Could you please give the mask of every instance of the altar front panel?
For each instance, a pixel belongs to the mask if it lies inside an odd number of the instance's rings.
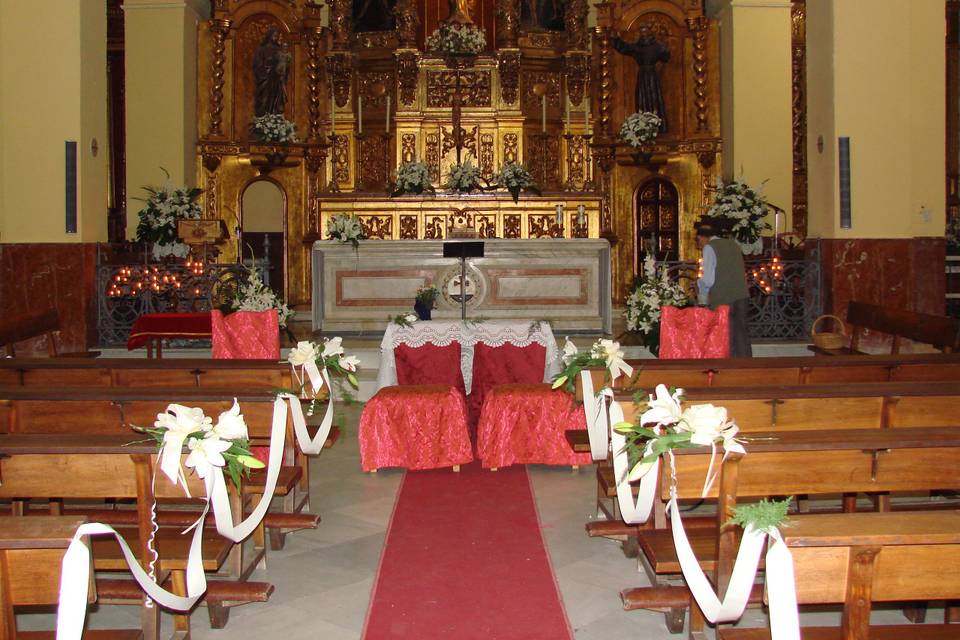
[[[486,240],[484,258],[468,259],[465,283],[468,319],[538,319],[550,321],[555,331],[580,332],[611,332],[610,245],[603,239],[527,239],[523,240]],[[350,334],[382,332],[391,316],[411,312],[417,288],[432,283],[442,291],[432,316],[436,319],[460,318],[460,265],[457,259],[443,258],[443,242],[427,240],[402,240],[390,242],[361,242],[359,249],[332,241],[317,241],[313,247],[313,329]]]

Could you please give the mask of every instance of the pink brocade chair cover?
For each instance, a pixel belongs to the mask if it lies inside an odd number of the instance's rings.
[[[471,462],[473,457],[468,431],[466,406],[463,394],[450,385],[413,385],[384,387],[365,404],[358,427],[362,468],[364,472],[387,467],[400,467],[412,470],[441,468]]]
[[[479,419],[485,397],[496,384],[537,384],[543,382],[546,349],[543,345],[535,343],[522,347],[508,343],[494,347],[479,342],[474,348],[471,394],[468,399],[468,408],[472,423]]]
[[[426,385],[440,384],[453,386],[465,395],[465,387],[461,365],[461,346],[459,342],[454,341],[447,345],[440,346],[428,343],[418,347],[413,347],[403,344],[398,345],[394,350],[398,385]]]
[[[279,327],[277,310],[272,310],[259,312],[245,311],[238,311],[225,316],[218,310],[213,310],[211,314],[212,334],[212,358],[217,359],[261,359],[278,361],[280,357]]]
[[[550,384],[510,384],[496,386],[487,395],[483,405],[477,432],[477,454],[484,468],[505,467],[512,464],[585,465],[592,463],[590,453],[574,454],[565,436],[566,430],[585,430],[584,408],[575,402],[571,395],[561,390],[552,390]]]
[[[669,306],[662,308],[660,335],[660,359],[683,359],[730,358],[729,333],[729,306],[721,305],[714,310],[704,307],[689,307],[681,309]]]

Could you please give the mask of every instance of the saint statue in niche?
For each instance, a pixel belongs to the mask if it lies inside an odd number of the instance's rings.
[[[565,27],[563,5],[562,0],[522,0],[521,5],[521,27],[529,31],[563,31]]]
[[[286,83],[289,73],[291,55],[280,39],[279,30],[275,27],[271,27],[265,34],[253,57],[253,70],[255,82],[255,113],[257,117],[272,114],[283,114],[287,98]]]
[[[390,31],[396,29],[396,21],[395,10],[396,0],[353,0],[352,6],[353,20],[353,28],[355,32]]]
[[[660,134],[668,131],[666,111],[659,75],[658,63],[667,63],[670,59],[670,52],[666,45],[655,38],[648,25],[641,25],[638,40],[634,43],[628,43],[616,36],[612,41],[613,46],[619,53],[633,58],[638,66],[635,99],[635,110],[656,113],[661,119]]]

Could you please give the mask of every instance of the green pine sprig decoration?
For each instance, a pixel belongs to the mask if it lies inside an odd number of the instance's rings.
[[[738,525],[744,529],[751,525],[755,530],[769,534],[774,530],[784,526],[793,495],[780,501],[764,499],[756,503],[740,505],[735,508],[734,514],[726,524]]]

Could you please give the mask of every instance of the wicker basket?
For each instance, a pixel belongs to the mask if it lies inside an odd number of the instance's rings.
[[[815,345],[819,348],[824,349],[839,349],[847,346],[847,338],[843,321],[838,317],[834,315],[820,315],[813,323],[811,327],[811,336]],[[841,329],[840,333],[834,332],[817,332],[816,328],[820,320],[831,318],[835,320]]]

